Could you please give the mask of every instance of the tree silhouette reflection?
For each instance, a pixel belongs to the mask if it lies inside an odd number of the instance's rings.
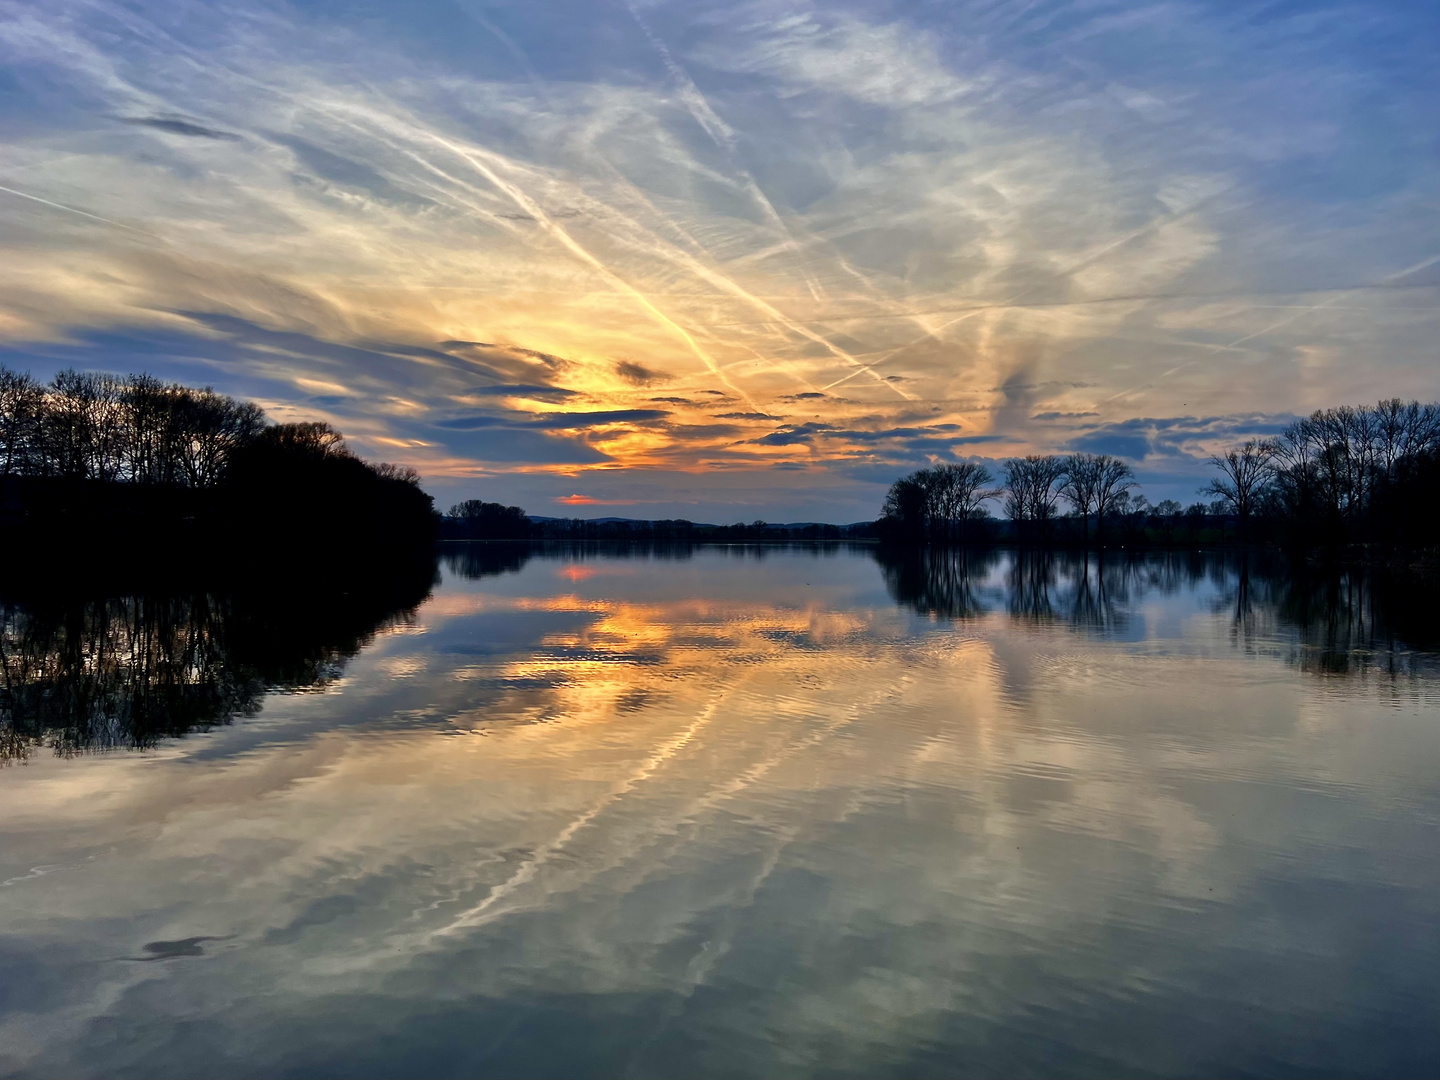
[[[1294,574],[1238,573],[1231,597],[1238,635],[1249,645],[1263,638],[1272,625],[1288,629],[1292,636],[1290,661],[1303,670],[1325,675],[1412,675],[1423,669],[1433,676],[1440,644],[1435,617],[1440,591],[1433,580],[1408,574],[1399,575],[1361,568],[1346,568],[1324,574],[1305,567]]]
[[[1015,553],[1006,575],[1008,590],[1006,607],[1012,616],[1031,622],[1050,622],[1056,619],[1054,592],[1057,580],[1056,559],[1054,552],[1043,549],[1025,549]]]
[[[979,593],[980,584],[999,562],[1000,552],[995,548],[972,549],[931,546],[886,547],[874,549],[889,592],[899,602],[922,614],[949,619],[967,619],[983,614],[987,609]]]
[[[1058,623],[1104,630],[1120,627],[1129,615],[1125,607],[1135,567],[1121,559],[1104,559],[1093,554],[1037,549],[1018,550],[898,547],[883,546],[873,550],[891,595],[900,603],[928,617],[964,620],[1003,610],[1014,619],[1035,624]]]
[[[440,545],[440,558],[447,572],[458,577],[474,580],[516,572],[523,568],[537,552],[539,546],[523,542],[481,542],[444,543]]]
[[[120,748],[140,748],[256,713],[268,691],[317,689],[336,679],[350,659],[381,630],[409,619],[434,583],[434,562],[429,558],[375,565],[365,574],[345,573],[329,578],[319,566],[311,575],[232,580],[223,588],[151,587],[143,591],[28,595],[11,590],[0,603],[0,761],[22,761],[46,746],[63,755]]]
[[[1342,675],[1381,671],[1399,674],[1436,666],[1440,635],[1434,615],[1440,600],[1440,589],[1432,579],[1412,574],[1391,574],[1357,568],[1319,569],[1254,552],[1090,553],[1025,549],[1005,551],[881,546],[872,550],[894,601],[926,617],[963,621],[1002,612],[1021,624],[1052,624],[1099,635],[1125,632],[1146,597],[1206,588],[1213,597],[1212,610],[1228,618],[1231,641],[1245,651],[1282,646],[1289,661],[1304,671]]]

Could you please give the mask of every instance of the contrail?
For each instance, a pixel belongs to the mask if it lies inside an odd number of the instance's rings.
[[[1212,354],[1236,348],[1244,343],[1272,332],[1322,308],[1330,307],[1337,301],[1362,290],[1383,286],[1406,277],[1440,262],[1440,253],[1382,278],[1378,282],[1338,292],[1322,302],[1301,309],[1274,323],[1222,345],[1201,346],[1210,348]],[[1154,379],[1120,392],[1105,400],[1106,404],[1147,388],[1201,361],[1197,358],[1182,363],[1162,373]]]
[[[570,252],[592,267],[621,291],[635,300],[654,318],[683,341],[721,383],[748,403],[758,408],[753,399],[725,376],[721,367],[687,330],[659,308],[646,296],[586,249],[518,187],[505,181],[468,151],[421,125],[413,122],[407,125],[412,135],[426,136],[460,156],[521,207]],[[666,250],[671,246],[661,241],[659,251],[651,249],[650,254],[670,257],[726,291],[756,305],[778,323],[821,346],[857,369],[856,373],[866,373],[904,399],[913,400],[913,396],[886,382],[878,373],[820,335],[788,318],[771,306],[755,298],[736,283],[710,270],[692,256],[688,259]],[[333,107],[328,108],[311,98],[303,99],[293,93],[221,64],[223,68],[234,77],[285,101],[346,122]],[[724,140],[729,130],[700,97],[706,119],[702,125],[712,137]],[[407,156],[455,183],[460,182],[413,153]],[[493,213],[474,207],[496,223],[508,227],[512,224],[498,220]],[[336,103],[341,111],[354,111],[354,106]],[[399,116],[388,116],[389,120],[405,123]],[[778,215],[766,199],[771,214]],[[190,52],[177,42],[182,52]],[[370,120],[378,119],[372,112]]]
[[[520,187],[506,180],[467,149],[417,124],[409,124],[410,132],[428,138],[460,157],[521,209],[566,249],[643,307],[662,325],[682,340],[715,377],[729,389],[757,408],[755,400],[729,380],[717,362],[684,327],[655,305],[646,295],[590,252]],[[411,160],[466,190],[470,186],[416,153],[390,144]],[[494,223],[515,232],[514,225],[484,207],[473,207]],[[505,158],[480,150],[488,156]],[[392,122],[400,118],[388,117]]]
[[[431,133],[431,138],[467,161],[499,190],[507,194],[568,250],[630,296],[660,322],[674,332],[723,384],[751,404],[755,404],[746,392],[733,384],[726,378],[718,364],[699,344],[691,334],[655,305],[647,296],[609,268],[606,264],[573,238],[567,230],[551,218],[540,205],[521,189],[502,178],[470,152],[437,134]]]
[[[792,252],[798,251],[799,246],[782,217],[754,178],[753,174],[738,161],[737,140],[734,129],[716,113],[698,86],[644,19],[633,0],[625,0],[625,5],[639,28],[656,51],[674,82],[687,109],[718,147],[723,150],[740,174],[747,189],[768,220],[784,238],[784,246]],[[821,291],[813,275],[802,266],[801,271],[813,299],[819,300]]]
[[[1324,301],[1301,310],[1263,329],[1242,337],[1222,348],[1233,348],[1245,342],[1268,333],[1298,319],[1304,315],[1322,308],[1332,306],[1334,302],[1360,290],[1352,289],[1337,294]],[[1376,285],[1382,286],[1410,275],[1428,267],[1440,261],[1440,255],[1436,255],[1407,268],[1382,278]]]
[[[1159,301],[1240,299],[1256,296],[1295,296],[1339,293],[1344,294],[1389,288],[1384,282],[1336,287],[1263,290],[1248,292],[1166,292],[1125,294],[1076,300],[973,304],[953,307],[853,314],[827,313],[811,316],[818,322],[870,321],[889,318],[916,320],[926,316],[964,314],[992,311],[1062,309],[1124,303]],[[696,326],[717,327],[765,325],[769,320],[719,320],[690,324]],[[1249,306],[1255,309],[1311,310],[1314,305],[1302,304],[1256,304]],[[1402,309],[1433,310],[1433,305],[1400,305]],[[1421,284],[1404,288],[1419,289],[1434,289],[1434,285]],[[1325,306],[1335,306],[1333,300]]]
[[[1064,279],[1093,264],[1123,246],[1166,225],[1185,219],[1231,190],[1227,188],[1213,193],[1199,200],[1183,210],[1155,219],[1084,256],[1060,272],[1058,276]],[[998,304],[975,308],[941,324],[925,334],[887,353],[887,359],[927,340],[938,339],[938,334],[952,326],[987,311],[1015,307],[1019,301],[1040,287],[1036,284],[1025,288]],[[828,390],[849,381],[853,374],[823,387]]]
[[[544,83],[532,65],[527,55],[513,39],[491,21],[476,4],[462,3],[461,8],[501,43],[521,68],[532,85],[548,103],[549,97]]]
[[[686,257],[684,261],[694,273],[713,285],[750,304],[771,317],[774,322],[824,348],[834,356],[855,368],[850,377],[867,374],[905,400],[916,400],[916,397],[887,382],[871,365],[866,364],[799,321],[792,319],[764,300],[752,294],[728,277],[711,269],[692,257]]]
[[[659,55],[691,114],[710,137],[727,155],[740,173],[748,190],[767,218],[785,239],[783,247],[792,253],[799,253],[800,247],[783,219],[749,171],[737,162],[735,131],[716,114],[697,85],[676,61],[664,43],[649,27],[632,0],[625,0],[626,6],[635,21]],[[878,373],[803,324],[790,319],[752,295],[725,276],[723,287],[760,307],[789,329],[824,347],[835,356],[869,374],[881,385],[890,389],[904,400],[915,400],[914,396],[887,382]],[[812,274],[801,265],[800,269],[813,298],[819,301],[822,292]]]
[[[420,125],[410,124],[411,133],[420,135],[442,146],[463,160],[488,180],[492,186],[506,196],[572,254],[594,269],[609,282],[638,303],[661,324],[681,339],[689,348],[724,385],[753,406],[754,402],[745,391],[730,382],[716,361],[699,344],[692,335],[660,309],[643,293],[610,268],[575,239],[520,187],[504,179],[477,156],[485,151],[473,152]],[[470,187],[413,151],[401,149],[401,153],[422,166],[465,188]],[[504,221],[490,211],[477,207],[479,211],[498,223]],[[386,117],[392,121],[405,122],[396,117]],[[376,116],[370,113],[368,119],[375,120]],[[514,228],[508,221],[504,226]]]
[[[51,207],[156,239],[163,240],[164,238],[154,233],[86,211],[1,185],[1,191]]]
[[[677,262],[672,249],[677,246],[700,256],[709,256],[709,251],[684,226],[674,220],[597,150],[596,158],[607,170],[614,182],[639,203],[641,211],[647,211],[672,231],[682,243],[667,247],[668,240],[647,228],[659,250],[650,253]],[[806,378],[797,374],[787,365],[764,355],[746,342],[730,342],[750,351],[764,367],[765,372],[778,372],[798,382],[808,390],[813,391],[819,389]],[[598,203],[600,212],[618,213],[623,222],[636,228],[644,228],[626,212],[618,211],[607,204]],[[694,327],[709,327],[727,325],[723,323],[698,323],[687,319],[687,325]],[[774,320],[755,320],[751,325],[769,326]],[[706,335],[713,341],[714,335]]]
[[[726,275],[715,270],[693,255],[665,243],[651,234],[658,247],[640,248],[644,253],[654,257],[664,258],[682,267],[711,285],[752,306],[767,316],[769,322],[782,326],[794,333],[822,346],[834,356],[856,368],[854,375],[869,374],[883,385],[893,390],[903,399],[914,400],[912,396],[889,384],[872,368],[799,321],[791,318]],[[630,220],[608,205],[601,203],[600,207],[606,212],[619,216],[626,221]]]
[[[632,297],[681,338],[723,384],[751,404],[756,404],[746,392],[729,381],[719,364],[705,351],[688,331],[662,311],[643,293],[611,269],[576,240],[521,188],[505,179],[479,159],[479,155],[496,156],[482,149],[470,150],[422,128],[424,134],[464,159],[498,189],[509,196],[566,248]],[[782,312],[692,255],[651,235],[653,246],[640,248],[648,255],[665,258],[685,268],[708,283],[757,308],[777,323],[819,345],[857,369],[856,374],[867,373],[906,400],[914,400],[913,396],[887,382],[868,365]],[[602,202],[599,207],[608,213],[617,215],[633,227],[642,227]]]
[[[726,378],[717,363],[687,331],[656,306],[642,293],[579,243],[521,188],[505,180],[469,150],[420,125],[407,124],[411,131],[442,146],[463,160],[488,180],[493,187],[508,197],[567,250],[597,271],[609,282],[637,302],[659,322],[682,339],[691,350],[724,385],[752,405],[754,401]],[[401,150],[410,159],[463,188],[471,187],[428,161],[413,151]],[[492,212],[475,208],[498,223],[503,220]],[[373,120],[380,119],[371,111],[359,110]],[[389,116],[384,119],[405,124],[399,117]],[[341,106],[345,110],[356,111],[353,106]],[[317,110],[335,116],[331,110]],[[508,221],[506,227],[513,227]]]
[[[650,756],[635,773],[591,807],[575,818],[550,841],[543,845],[504,882],[494,887],[482,901],[456,917],[447,925],[437,928],[426,935],[426,940],[431,941],[464,929],[482,925],[493,907],[534,877],[540,869],[580,831],[610,806],[646,780],[694,739],[699,730],[711,721],[727,694],[720,694],[686,728]]]

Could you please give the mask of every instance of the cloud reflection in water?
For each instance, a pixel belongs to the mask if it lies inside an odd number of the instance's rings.
[[[5,870],[61,861],[75,868],[0,888],[0,943],[21,994],[0,1015],[6,1069],[28,1073],[673,1074],[1272,1071],[1276,1068],[1416,1072],[1440,1059],[1423,1007],[1436,993],[1436,871],[1427,855],[1436,817],[1433,673],[1423,647],[1390,634],[1397,663],[1307,664],[1317,624],[1289,624],[1285,597],[1328,595],[1250,568],[1247,606],[1236,607],[1240,568],[1213,559],[1031,563],[1005,555],[957,566],[840,550],[684,549],[646,553],[475,546],[446,559],[444,583],[408,626],[362,650],[325,694],[269,698],[259,717],[142,755],[36,759],[0,784]],[[167,964],[95,965],[151,942],[234,934],[224,950]],[[1387,635],[1367,630],[1351,657]]]

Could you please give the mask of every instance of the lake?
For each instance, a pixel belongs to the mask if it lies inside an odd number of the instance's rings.
[[[884,552],[862,547],[543,548],[460,544],[397,584],[382,567],[358,581],[245,590],[13,597],[3,606],[4,762],[0,775],[0,1074],[39,1077],[1351,1076],[1440,1074],[1440,661],[1430,592],[1365,576],[1298,572],[1253,556]]]

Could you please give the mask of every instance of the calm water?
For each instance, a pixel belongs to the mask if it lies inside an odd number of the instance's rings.
[[[427,599],[428,578],[359,596],[345,591],[17,602],[3,609],[7,769],[0,769],[0,1073],[27,1076],[471,1076],[1436,1075],[1440,1069],[1440,675],[1428,607],[1358,579],[1303,579],[1214,559],[881,559],[867,550],[540,551],[489,544],[446,556]]]

